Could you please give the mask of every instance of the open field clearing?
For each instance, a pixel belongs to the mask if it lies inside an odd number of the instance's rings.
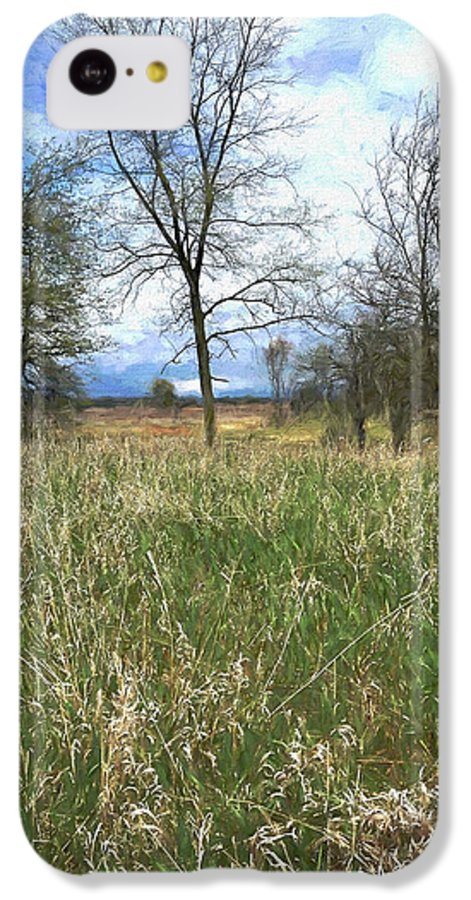
[[[229,440],[224,431],[213,453],[205,450],[198,436],[103,433],[96,414],[75,433],[33,441],[24,448],[22,663],[22,808],[26,832],[41,856],[66,871],[171,869],[184,870],[212,866],[250,866],[279,870],[362,869],[371,872],[391,871],[415,857],[428,842],[436,818],[437,700],[437,469],[435,449],[397,456],[380,444],[367,454],[326,452],[314,442]],[[187,426],[184,414],[175,428]]]
[[[80,434],[96,436],[122,436],[137,435],[142,437],[177,436],[200,438],[203,434],[203,409],[197,406],[184,407],[176,414],[170,410],[159,409],[145,404],[115,404],[109,407],[89,406],[73,415],[73,428]],[[286,420],[281,428],[275,425],[273,404],[269,403],[215,404],[219,431],[223,436],[282,442],[321,442],[328,422],[321,417],[310,414],[303,416],[295,416],[287,412]],[[368,422],[368,442],[374,444],[385,443],[389,437],[386,423],[378,418]]]
[[[114,404],[109,407],[88,406],[75,416],[75,426],[80,432],[93,435],[134,434],[145,436],[173,435],[199,437],[203,431],[203,411],[201,407],[195,406],[184,407],[177,412],[153,407],[149,405],[136,403],[132,405]],[[270,421],[273,416],[272,404],[256,403],[247,405],[216,405],[220,431],[224,433],[249,433],[268,434],[270,430]]]

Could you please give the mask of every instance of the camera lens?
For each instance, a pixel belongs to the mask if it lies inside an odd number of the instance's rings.
[[[72,61],[69,68],[69,78],[76,89],[84,94],[97,95],[105,92],[112,86],[116,76],[116,67],[111,57],[103,51],[95,49],[90,49],[79,53]]]

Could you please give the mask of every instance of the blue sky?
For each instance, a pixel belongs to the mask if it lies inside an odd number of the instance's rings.
[[[435,91],[438,78],[437,64],[432,49],[424,37],[404,21],[388,16],[376,16],[367,18],[336,18],[289,20],[297,32],[284,47],[282,65],[296,76],[294,84],[279,95],[279,103],[316,117],[314,124],[298,138],[279,138],[279,148],[288,156],[303,162],[296,182],[300,195],[322,205],[337,219],[326,242],[326,254],[352,255],[360,251],[364,241],[360,225],[355,221],[353,187],[360,192],[368,186],[371,177],[368,162],[385,140],[392,122],[410,117],[419,91]],[[96,396],[104,394],[119,396],[141,394],[171,355],[169,345],[156,328],[155,291],[153,286],[107,330],[117,345],[112,351],[98,355],[82,372],[90,393]],[[47,34],[39,37],[30,50],[25,68],[25,127],[33,139],[56,132],[47,122],[45,107],[45,74],[55,51]],[[244,337],[237,341],[238,360],[222,359],[215,368],[215,374],[228,380],[216,388],[218,393],[269,392],[260,348],[269,340],[264,333],[255,346]],[[168,368],[167,373],[181,393],[197,391],[197,370],[193,360],[187,359],[180,366]],[[310,338],[292,328],[288,336],[296,345],[305,346]]]

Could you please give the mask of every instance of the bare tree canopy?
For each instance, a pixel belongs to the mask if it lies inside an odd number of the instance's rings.
[[[437,409],[438,403],[439,269],[439,113],[438,98],[433,102],[419,95],[411,125],[395,124],[391,129],[387,143],[371,164],[372,184],[363,196],[356,194],[359,220],[364,229],[366,250],[343,263],[338,271],[335,295],[326,295],[323,304],[323,317],[328,338],[327,342],[302,357],[298,366],[305,395],[309,384],[312,396],[323,395],[334,387],[343,393],[349,413],[353,418],[360,448],[364,447],[366,418],[374,411],[383,411],[388,417],[395,451],[400,451],[408,443],[413,422],[424,411]]]
[[[438,400],[439,263],[439,113],[438,96],[433,103],[419,95],[412,124],[407,130],[399,124],[392,127],[388,143],[383,154],[377,156],[373,164],[373,186],[363,197],[359,197],[359,216],[369,230],[372,240],[372,250],[366,260],[348,261],[343,272],[345,291],[356,306],[373,316],[383,340],[383,353],[389,340],[390,349],[396,356],[400,355],[400,344],[411,361],[408,368],[409,392],[413,394],[412,405],[418,408],[436,408]]]

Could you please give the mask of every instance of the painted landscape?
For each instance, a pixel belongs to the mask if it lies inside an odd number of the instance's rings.
[[[247,868],[285,872],[334,870],[391,873],[419,857],[434,832],[438,799],[438,552],[439,122],[436,62],[423,36],[394,18],[302,20],[234,19],[93,19],[80,14],[50,27],[33,45],[25,70],[21,676],[21,813],[28,840],[45,860],[64,871],[186,871],[210,867]],[[193,98],[190,122],[177,132],[60,132],[47,123],[44,73],[58,48],[76,36],[121,33],[181,35],[193,51]]]

